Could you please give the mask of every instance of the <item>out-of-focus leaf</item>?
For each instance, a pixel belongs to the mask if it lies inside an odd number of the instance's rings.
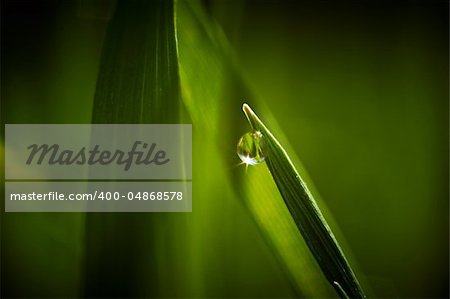
[[[147,1],[139,0],[121,0],[116,3],[115,11],[108,26],[103,48],[94,101],[92,123],[139,124],[180,123],[180,110],[179,79],[174,17],[174,1],[156,0]],[[179,287],[168,295],[181,295],[185,286],[179,276],[186,277],[182,264],[177,263],[182,253],[178,251],[163,250],[160,244],[165,244],[176,238],[179,246],[184,246],[185,238],[180,236],[184,225],[177,226],[182,218],[168,213],[89,213],[86,217],[86,262],[85,297],[140,297],[157,296],[168,289],[166,283],[175,281]],[[161,228],[169,229],[162,234]]]
[[[178,65],[173,12],[173,1],[154,0],[150,1],[128,0],[130,1],[118,1],[114,16],[111,20],[106,34],[94,101],[93,118],[93,123],[178,123],[180,105],[179,92]]]
[[[221,178],[221,189],[231,193],[234,199],[242,203],[257,224],[265,240],[272,250],[295,292],[296,296],[315,297],[332,297],[335,293],[321,273],[320,269],[305,244],[280,195],[267,170],[261,167],[250,168],[244,177],[244,169],[232,166],[237,163],[235,151],[235,143],[245,125],[234,107],[240,103],[242,97],[251,95],[246,88],[233,57],[232,51],[221,29],[206,15],[197,1],[184,1],[178,1],[177,18],[177,31],[179,51],[180,76],[182,91],[182,98],[198,133],[194,135],[194,155],[196,145],[201,146],[200,157],[194,157],[208,162],[225,163],[229,164],[215,169],[212,177],[207,171],[202,175],[203,191],[209,185],[214,186],[213,177]],[[217,198],[213,198],[207,208],[210,212],[217,211]],[[196,195],[197,203],[201,197]],[[196,136],[201,136],[196,141]],[[226,215],[224,210],[221,215]]]

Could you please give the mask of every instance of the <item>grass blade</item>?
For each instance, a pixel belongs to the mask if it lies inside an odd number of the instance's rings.
[[[152,124],[179,123],[182,115],[179,85],[177,50],[174,17],[174,1],[170,0],[118,0],[107,29],[102,54],[93,106],[92,123],[117,124]],[[180,218],[169,220],[172,215],[155,213],[89,213],[86,217],[86,245],[84,297],[119,297],[123,298],[140,297],[158,297],[164,289],[168,288],[165,284],[168,279],[155,280],[156,276],[161,277],[169,277],[182,283],[183,279],[177,278],[179,268],[171,265],[166,255],[177,256],[172,251],[160,250],[160,243],[167,244],[168,240],[174,239],[173,234],[181,229],[168,230],[161,234],[161,227],[176,227]],[[179,242],[184,244],[185,240],[177,236]]]
[[[180,119],[180,109],[178,63],[175,34],[174,15],[174,2],[161,0],[145,1],[132,0],[128,1],[118,1],[114,16],[111,20],[106,34],[94,101],[92,123],[178,123]]]
[[[286,152],[273,135],[248,105],[244,103],[243,110],[252,128],[261,132],[265,139],[266,143],[264,150],[266,154],[266,162],[268,167],[284,201],[304,239],[327,279],[342,298],[364,298],[366,297],[359,283],[329,227],[321,213],[312,195],[298,173]]]

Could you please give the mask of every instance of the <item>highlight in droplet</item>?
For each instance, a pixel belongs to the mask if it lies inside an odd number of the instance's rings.
[[[250,165],[255,165],[259,164],[264,161],[265,157],[263,149],[265,145],[265,141],[263,136],[260,131],[254,130],[254,131],[246,133],[241,137],[237,145],[237,154],[243,163]]]

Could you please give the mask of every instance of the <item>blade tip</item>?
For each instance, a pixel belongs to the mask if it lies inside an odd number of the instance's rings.
[[[244,112],[244,113],[248,114],[248,113],[252,112],[252,110],[248,104],[247,103],[243,103],[242,108],[242,109]]]

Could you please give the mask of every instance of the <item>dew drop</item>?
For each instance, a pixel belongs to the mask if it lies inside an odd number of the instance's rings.
[[[243,135],[240,139],[237,145],[237,154],[243,163],[250,165],[256,165],[264,161],[265,157],[264,155],[263,148],[265,146],[265,142],[262,134],[258,131],[254,130]]]

